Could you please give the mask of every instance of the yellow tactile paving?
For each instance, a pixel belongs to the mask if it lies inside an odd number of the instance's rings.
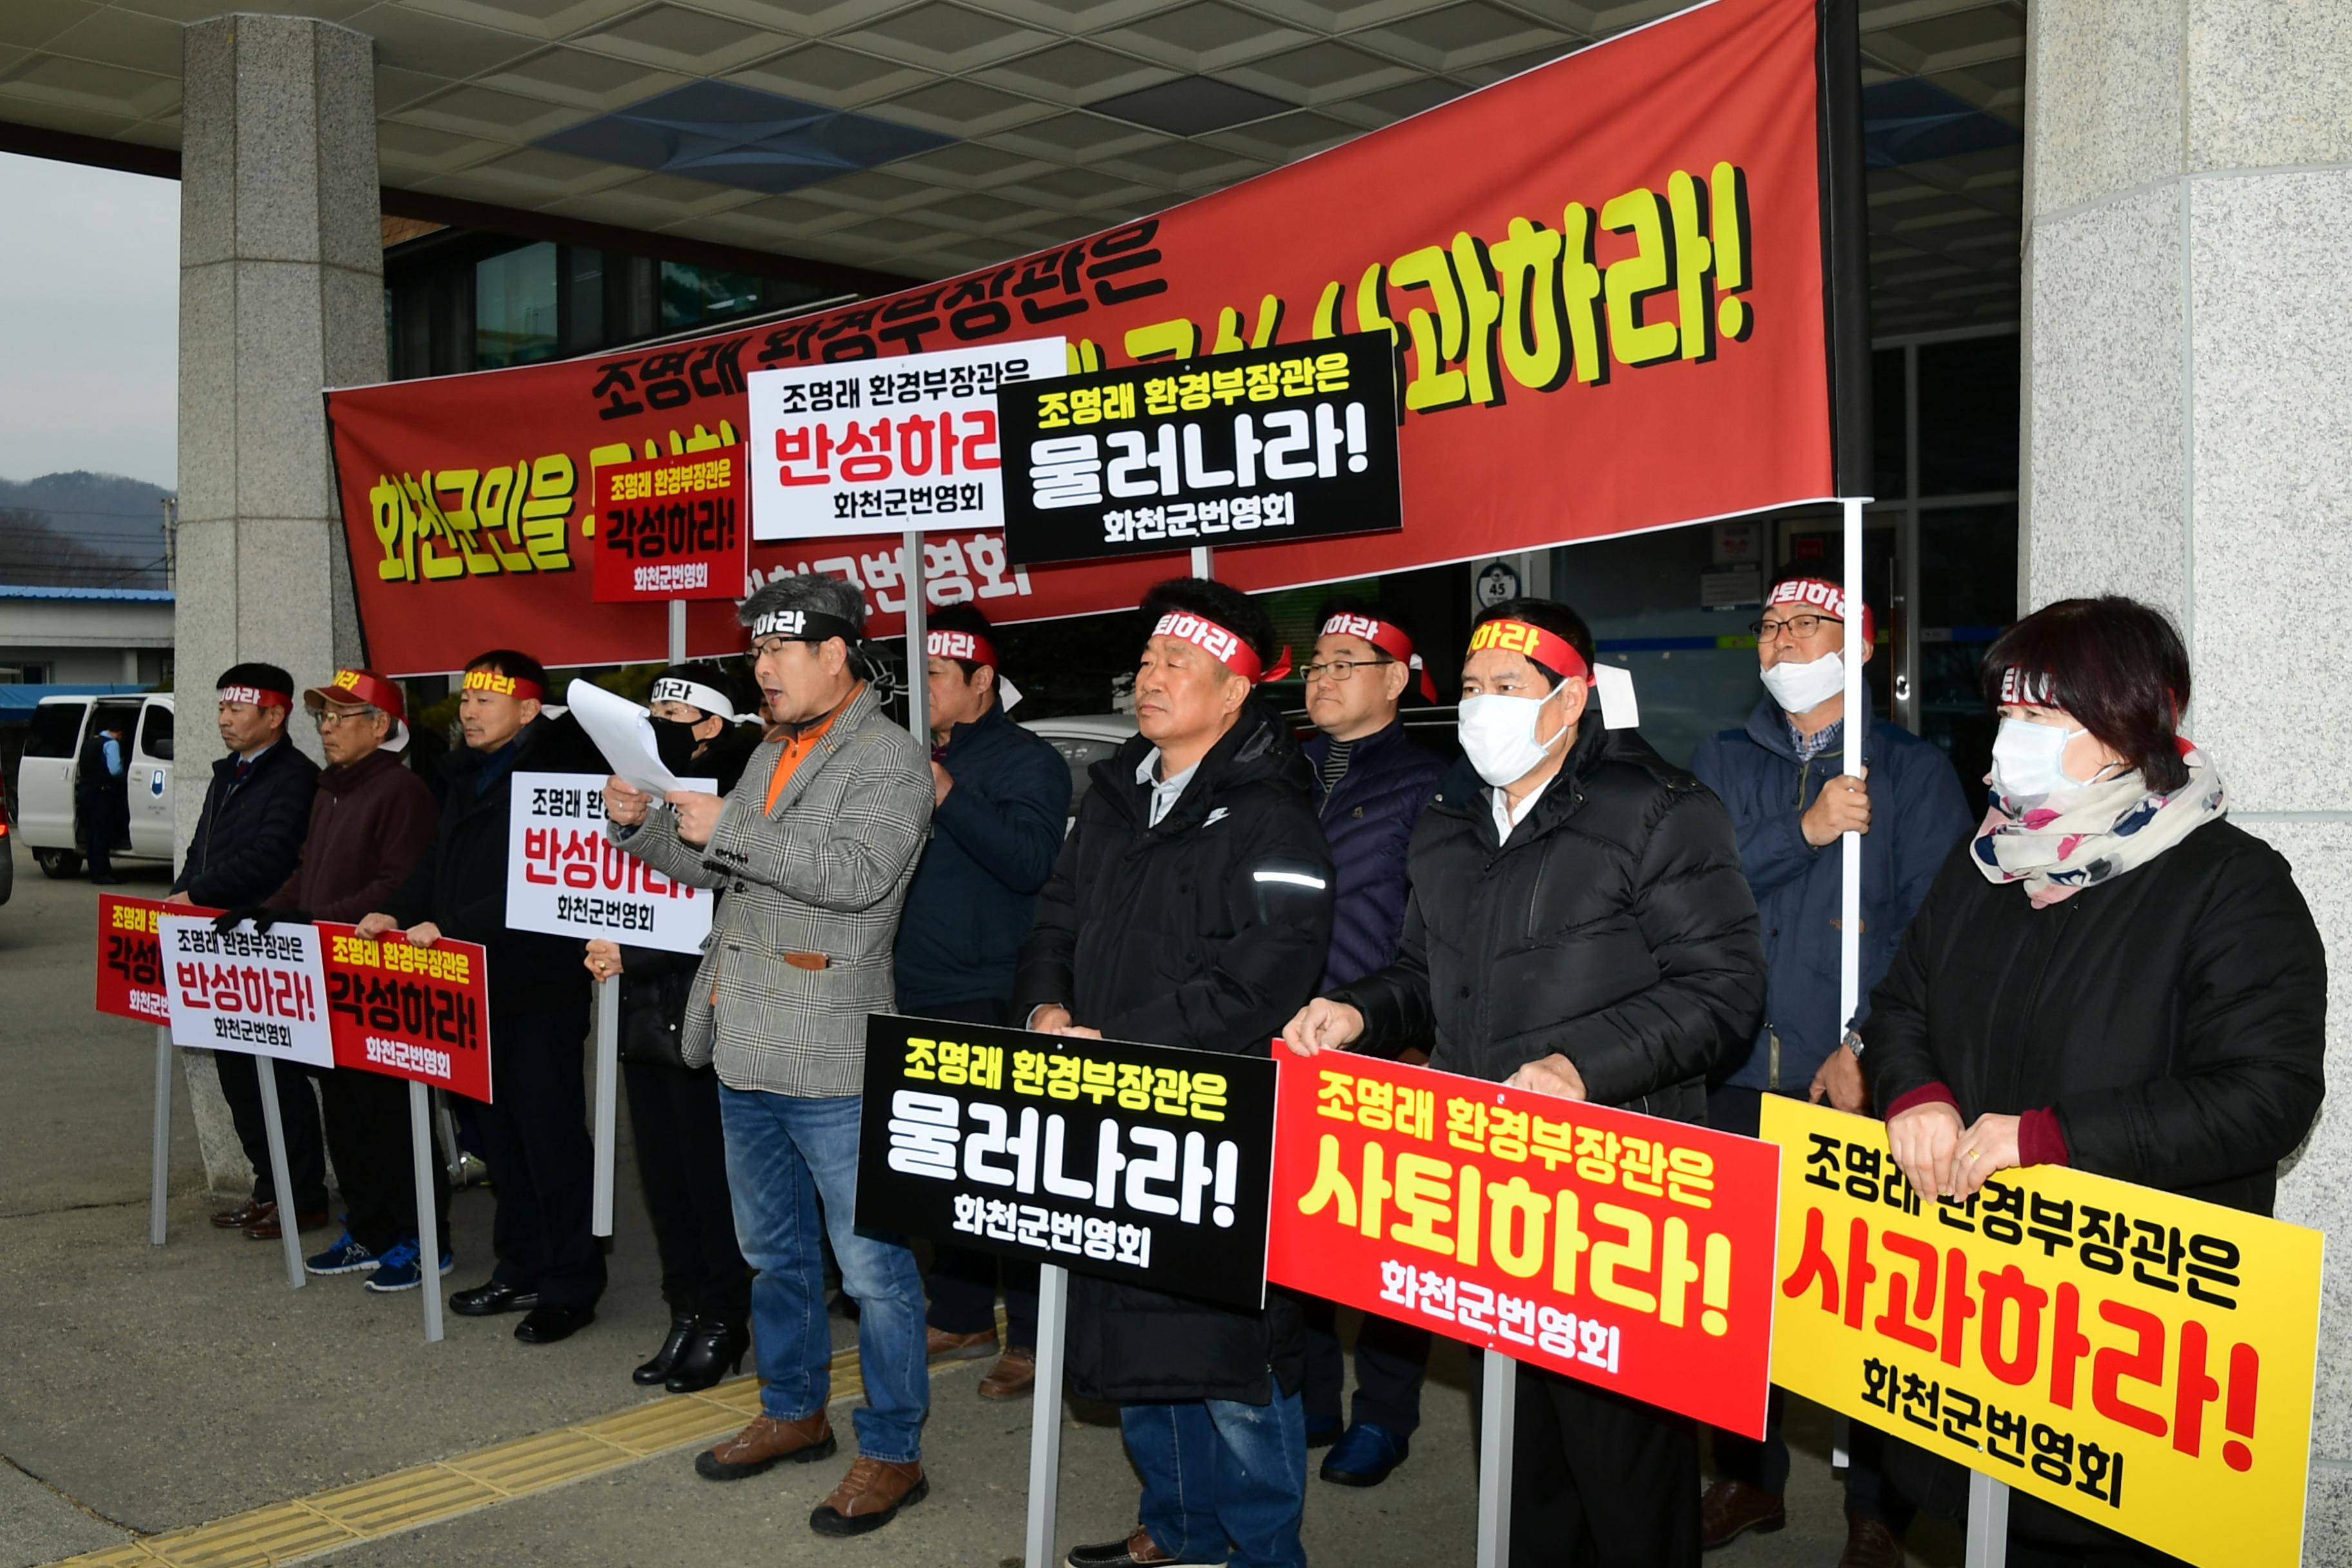
[[[446,1459],[60,1561],[55,1568],[270,1568],[533,1494],[690,1444],[709,1442],[733,1430],[759,1411],[760,1381],[747,1375],[696,1394],[675,1395]],[[837,1352],[831,1364],[831,1404],[857,1399],[864,1393],[854,1349]]]

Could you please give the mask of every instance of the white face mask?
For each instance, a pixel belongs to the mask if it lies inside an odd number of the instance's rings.
[[[2063,755],[2072,738],[2088,732],[2081,729],[2067,730],[2017,718],[2001,719],[1992,751],[1992,779],[1997,791],[2011,800],[2039,799],[2070,788],[2081,788],[2095,781],[2074,779],[2064,772]]]
[[[1462,699],[1458,710],[1458,734],[1466,756],[1482,779],[1496,788],[1515,782],[1543,763],[1551,747],[1568,732],[1566,727],[1548,743],[1535,739],[1539,717],[1544,705],[1564,689],[1564,681],[1543,698],[1534,699],[1501,694],[1483,694]]]
[[[1832,652],[1814,660],[1803,663],[1782,661],[1761,670],[1761,680],[1777,704],[1787,713],[1801,714],[1843,693],[1845,682],[1842,655]]]

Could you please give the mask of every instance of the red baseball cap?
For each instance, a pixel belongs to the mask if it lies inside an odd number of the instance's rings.
[[[408,744],[409,733],[404,719],[404,696],[397,683],[366,669],[340,668],[330,684],[303,691],[305,705],[315,710],[331,702],[341,704],[362,703],[383,712],[392,720],[392,729],[383,748],[397,752]]]

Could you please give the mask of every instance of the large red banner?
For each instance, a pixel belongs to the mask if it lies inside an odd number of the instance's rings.
[[[1713,0],[1288,166],[1121,227],[978,272],[814,315],[655,349],[329,394],[338,481],[371,663],[399,674],[451,670],[487,639],[528,647],[552,666],[661,658],[667,643],[661,606],[593,604],[589,569],[598,469],[654,456],[730,447],[745,438],[747,374],[1026,338],[1065,336],[1072,369],[1217,353],[1370,330],[1396,344],[1405,529],[1385,536],[1262,546],[1220,555],[1217,574],[1250,590],[1349,578],[1772,508],[1834,494],[1816,61],[1817,0]],[[1129,606],[1182,556],[1015,569],[993,532],[930,536],[922,545],[930,603],[975,601],[999,620],[1037,619]],[[821,569],[861,583],[878,634],[897,629],[908,569],[894,536],[753,545],[752,576]],[[688,649],[698,658],[740,649],[728,605],[691,606]]]
[[[1539,1095],[1408,1065],[1330,1052],[1301,1061],[1280,1048],[1267,1277],[1276,1282],[1450,1336],[1757,1437],[1763,1436],[1773,1321],[1779,1155],[1775,1146],[1686,1124]]]

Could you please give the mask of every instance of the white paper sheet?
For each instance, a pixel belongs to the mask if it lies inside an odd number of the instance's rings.
[[[604,756],[613,772],[632,786],[658,797],[683,787],[681,782],[661,763],[648,710],[584,680],[574,679],[564,692],[568,708]]]

